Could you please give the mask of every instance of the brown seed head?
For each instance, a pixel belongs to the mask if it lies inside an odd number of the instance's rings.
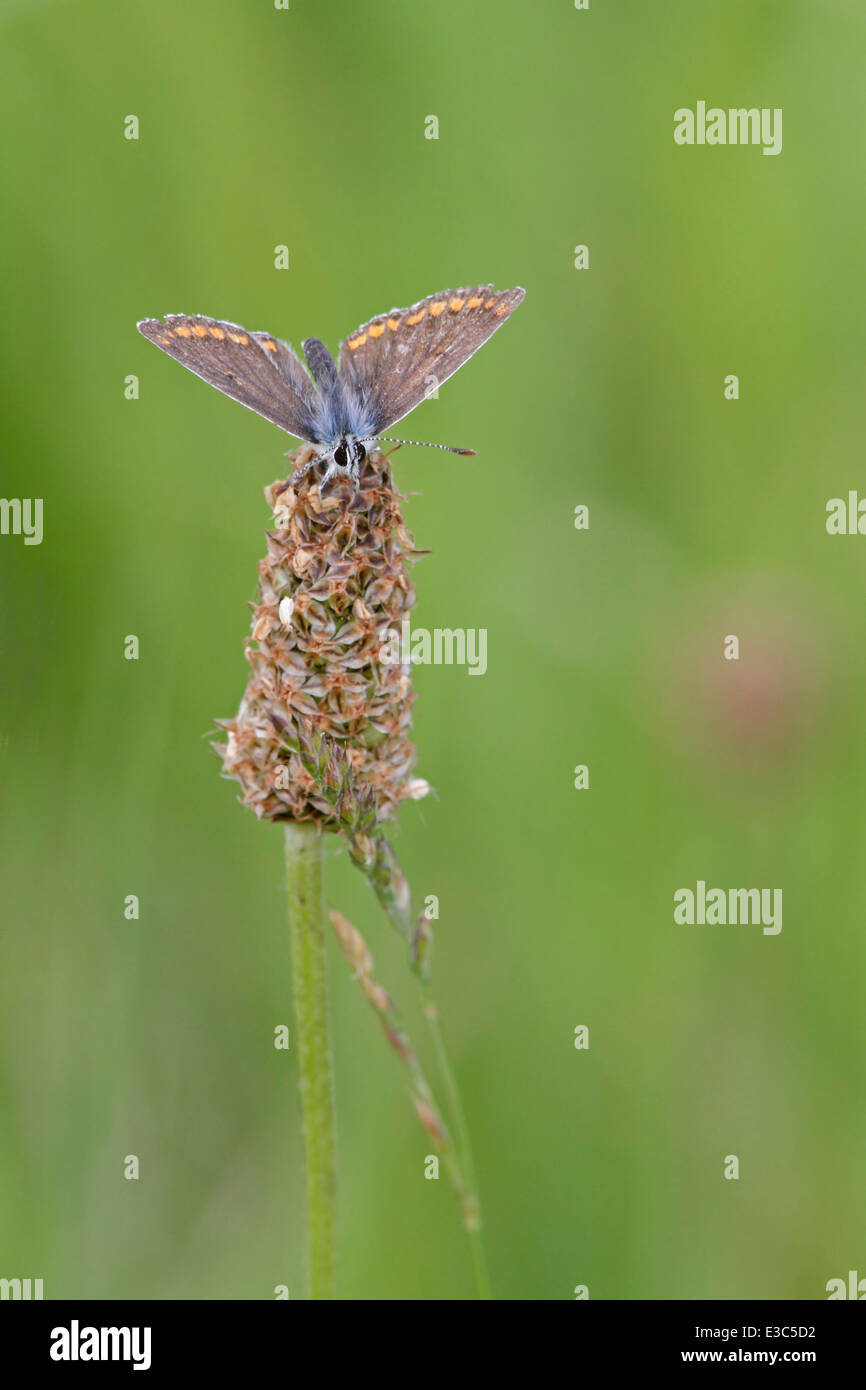
[[[226,737],[217,747],[225,774],[240,782],[243,802],[261,818],[300,821],[317,819],[335,829],[334,802],[322,794],[322,777],[335,795],[351,795],[373,805],[376,822],[392,819],[400,802],[426,793],[426,782],[410,776],[417,756],[408,736],[414,695],[407,669],[383,659],[383,635],[397,630],[415,601],[409,574],[415,543],[406,530],[388,459],[377,452],[367,457],[357,486],[345,476],[331,480],[323,497],[311,473],[295,488],[278,481],[264,490],[274,515],[265,558],[260,561],[258,595],[246,650],[251,675],[236,718],[218,722]],[[311,456],[306,445],[292,458],[293,468]],[[310,757],[317,759],[317,775],[310,775]]]

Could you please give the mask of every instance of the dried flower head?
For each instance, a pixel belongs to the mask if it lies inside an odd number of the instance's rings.
[[[265,557],[259,564],[258,600],[246,649],[251,674],[236,718],[218,722],[227,739],[216,746],[226,775],[240,782],[243,802],[261,818],[298,821],[318,820],[332,830],[340,827],[335,801],[349,776],[354,806],[365,809],[367,825],[391,819],[401,801],[424,794],[427,784],[411,775],[417,754],[408,737],[414,693],[407,668],[383,659],[383,639],[390,630],[399,630],[416,597],[408,575],[415,543],[406,530],[388,459],[378,451],[367,456],[357,486],[347,478],[336,478],[322,493],[311,472],[295,489],[279,480],[264,490],[275,517]],[[305,445],[292,458],[293,470],[305,464],[312,451]]]

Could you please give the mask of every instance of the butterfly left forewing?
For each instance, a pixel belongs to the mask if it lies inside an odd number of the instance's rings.
[[[139,332],[192,372],[219,390],[298,438],[312,442],[316,440],[321,406],[316,386],[288,344],[266,333],[249,331],[238,325],[200,315],[167,315],[164,320],[149,319],[138,323]]]
[[[442,292],[428,297],[408,309],[394,310],[368,321],[340,345],[339,375],[351,397],[356,401],[363,428],[371,434],[379,434],[405,416],[463,365],[502,325],[523,299],[526,292],[520,287],[497,293],[490,285]]]

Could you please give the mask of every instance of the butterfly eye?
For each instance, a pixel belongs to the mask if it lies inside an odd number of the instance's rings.
[[[341,468],[346,468],[348,461],[348,451],[345,443],[341,441],[334,450],[333,457],[334,463]]]
[[[353,462],[358,465],[364,462],[367,456],[367,452],[365,448],[361,443],[356,441],[353,446]]]

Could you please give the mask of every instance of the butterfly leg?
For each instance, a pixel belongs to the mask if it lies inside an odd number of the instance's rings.
[[[298,466],[292,473],[289,480],[290,485],[293,486],[303,479],[310,470],[317,464],[325,461],[330,458],[330,454],[326,453],[324,454],[314,455],[306,461]],[[326,476],[330,475],[330,467],[329,472]]]

